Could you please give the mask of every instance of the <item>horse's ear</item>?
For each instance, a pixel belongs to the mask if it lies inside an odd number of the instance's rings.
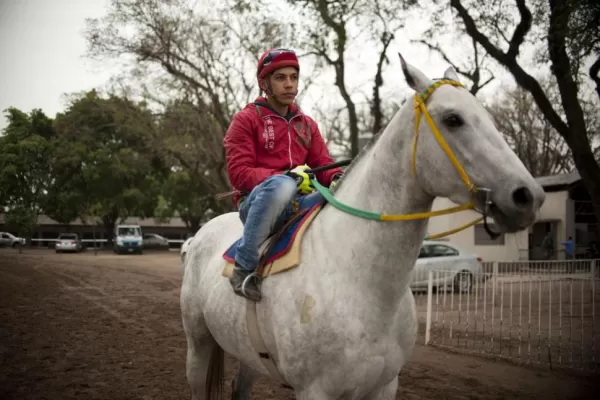
[[[445,71],[443,77],[444,75],[444,78],[452,80],[456,82],[460,82],[459,78],[456,72],[452,66],[449,66]]]
[[[410,64],[406,63],[404,59],[400,53],[398,53],[401,62],[402,70],[404,74],[407,84],[413,89],[418,92],[422,91],[431,85],[434,82],[430,79],[418,69]]]

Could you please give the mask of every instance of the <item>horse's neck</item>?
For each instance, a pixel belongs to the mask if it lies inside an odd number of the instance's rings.
[[[331,255],[336,261],[334,268],[339,268],[341,273],[350,275],[351,280],[359,283],[365,293],[370,291],[372,296],[381,297],[380,301],[389,302],[403,294],[402,286],[407,285],[427,227],[427,219],[408,221],[374,221],[347,214],[338,210],[328,209],[322,217],[324,238]],[[334,197],[340,201],[359,209],[386,214],[409,214],[431,210],[433,198],[422,191],[411,171],[412,132],[414,128],[410,112],[405,111],[397,114],[386,130],[408,129],[402,133],[384,131],[382,135],[347,174]]]

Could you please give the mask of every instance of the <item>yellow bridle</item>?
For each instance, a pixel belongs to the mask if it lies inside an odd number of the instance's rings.
[[[438,143],[458,172],[470,193],[475,194],[478,190],[471,180],[447,143],[444,138],[440,133],[426,108],[426,101],[435,90],[442,85],[447,84],[457,87],[465,87],[460,83],[452,80],[444,79],[435,82],[426,89],[420,93],[415,93],[414,99],[415,115],[416,120],[415,129],[415,134],[412,153],[412,168],[414,177],[418,180],[416,166],[416,156],[421,118],[422,113]],[[389,221],[400,220],[412,220],[450,214],[471,209],[475,209],[475,203],[471,199],[468,203],[458,206],[445,209],[422,213],[403,215],[382,215],[380,219]],[[429,240],[442,237],[461,231],[482,221],[484,217],[480,217],[475,220],[452,230],[432,235],[428,235]]]

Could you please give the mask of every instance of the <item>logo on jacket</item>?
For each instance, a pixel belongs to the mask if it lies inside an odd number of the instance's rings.
[[[299,144],[306,148],[310,148],[311,144],[312,136],[312,132],[311,128],[309,124],[304,122],[294,122],[294,128],[297,134],[296,139]]]
[[[265,149],[274,149],[275,145],[274,141],[275,137],[274,129],[272,119],[268,117],[264,119],[264,124],[263,137],[265,144]]]

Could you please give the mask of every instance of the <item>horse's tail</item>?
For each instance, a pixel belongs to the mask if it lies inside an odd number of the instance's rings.
[[[206,391],[205,396],[207,400],[220,400],[224,399],[224,351],[215,341],[209,360],[208,369],[206,377]]]

